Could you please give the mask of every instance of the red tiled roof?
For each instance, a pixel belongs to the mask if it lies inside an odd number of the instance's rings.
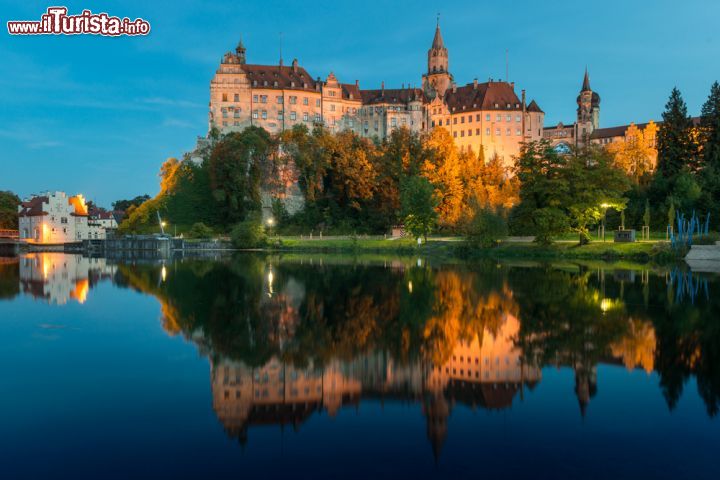
[[[630,125],[624,125],[618,126],[597,129],[593,131],[590,137],[592,139],[601,139],[625,136],[625,134]],[[701,117],[693,117],[690,119],[693,126],[696,126],[700,125]],[[634,124],[641,130],[645,128],[649,123],[642,123],[640,124]],[[662,121],[655,122],[658,127],[662,126]]]
[[[343,99],[349,99],[361,101],[362,97],[361,92],[357,84],[341,84],[342,93]]]
[[[20,203],[21,209],[19,213],[20,217],[37,216],[45,215],[48,213],[43,211],[43,204],[49,202],[48,196],[36,196],[28,201]]]
[[[488,83],[469,84],[465,86],[447,90],[445,97],[445,102],[448,106],[451,112],[456,113],[461,111],[486,110],[521,110],[520,101],[515,93],[512,84],[505,82],[486,82]]]
[[[272,65],[243,64],[242,68],[246,73],[249,81],[255,87],[282,89],[311,90],[315,91],[316,83],[304,68],[300,67]]]
[[[535,100],[532,100],[528,106],[527,105],[526,111],[531,112],[544,113],[536,102]]]
[[[364,104],[406,104],[412,101],[421,101],[423,97],[423,93],[421,89],[417,88],[408,88],[404,89],[389,89],[367,90],[359,90]]]

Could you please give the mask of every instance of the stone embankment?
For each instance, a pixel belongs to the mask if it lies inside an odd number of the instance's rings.
[[[698,271],[715,272],[720,273],[720,242],[716,242],[716,245],[693,245],[685,258],[686,263],[690,266],[693,271]]]

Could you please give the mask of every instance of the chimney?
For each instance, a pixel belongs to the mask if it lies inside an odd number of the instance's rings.
[[[381,82],[381,88],[382,94],[384,97],[384,92],[385,88],[384,81]]]
[[[452,92],[455,93],[457,92],[457,87],[456,83],[453,82],[452,87]]]
[[[355,83],[355,85],[358,89],[359,87],[359,82],[356,78]]]
[[[515,84],[514,80],[513,82],[510,82],[511,87],[514,91]]]
[[[293,72],[297,73],[298,67],[298,61],[297,59],[293,59],[292,64],[292,68]]]
[[[478,79],[476,78],[474,78],[473,83],[473,89],[475,89],[476,91],[478,83]]]
[[[526,92],[524,88],[521,92],[522,107],[523,113],[526,109]]]

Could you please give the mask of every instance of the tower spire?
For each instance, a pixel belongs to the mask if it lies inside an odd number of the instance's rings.
[[[586,65],[583,83],[582,87],[581,92],[586,91],[591,91],[590,83],[589,79],[589,75],[587,66]]]
[[[437,20],[436,29],[432,45],[432,48],[437,49],[441,49],[445,48],[439,25],[440,14],[438,12],[437,16]]]

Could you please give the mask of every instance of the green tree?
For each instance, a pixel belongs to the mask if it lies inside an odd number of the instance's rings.
[[[679,90],[674,88],[662,114],[663,122],[659,128],[657,137],[658,153],[658,161],[657,170],[659,175],[667,179],[675,178],[687,165],[692,169],[695,163],[697,149],[691,133],[691,121],[687,113],[687,107]]]
[[[466,229],[466,237],[467,241],[471,246],[483,248],[489,248],[497,245],[498,242],[506,238],[508,234],[508,226],[504,217],[499,213],[488,208],[476,208],[473,216]]]
[[[707,100],[702,107],[699,139],[702,149],[702,160],[704,169],[711,169],[716,172],[720,171],[720,85],[716,80],[711,87],[711,91]]]
[[[649,201],[647,198],[645,201],[645,207],[643,217],[644,226],[647,227],[651,226],[650,225],[651,217]]]
[[[198,222],[193,224],[191,228],[188,232],[188,237],[193,238],[205,238],[205,239],[213,237],[213,230],[202,222]]]
[[[220,206],[222,217],[226,223],[233,223],[245,218],[248,212],[260,209],[260,191],[263,171],[266,163],[271,161],[270,157],[274,152],[274,145],[273,140],[268,132],[262,128],[251,126],[240,132],[233,132],[222,137],[213,147],[209,160],[209,169],[212,194]]]
[[[118,200],[112,203],[113,210],[115,210],[127,212],[129,208],[134,206],[136,208],[146,201],[151,199],[150,195],[145,194],[137,196],[132,199],[128,199]]]
[[[230,237],[233,244],[236,248],[259,248],[264,246],[267,242],[267,238],[261,216],[258,212],[250,212],[244,220],[235,225],[231,231]]]
[[[404,220],[406,230],[410,232],[416,239],[422,237],[427,241],[427,236],[431,231],[437,221],[438,216],[436,210],[438,202],[435,196],[433,185],[426,178],[417,176],[411,176],[404,179],[401,184],[401,216]]]
[[[0,191],[0,229],[9,229],[18,230],[18,208],[20,204],[20,198],[12,192],[8,191]]]

